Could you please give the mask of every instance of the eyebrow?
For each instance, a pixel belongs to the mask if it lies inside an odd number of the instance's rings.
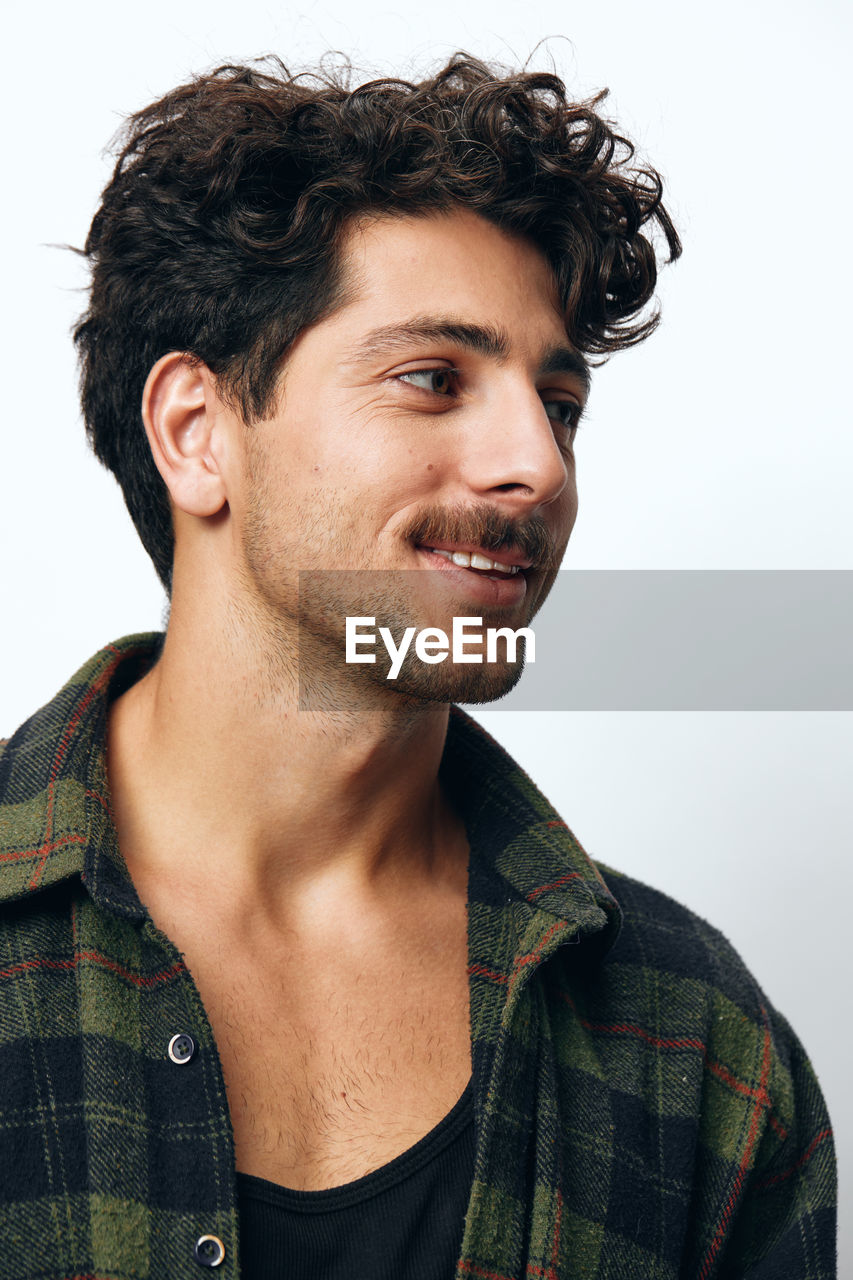
[[[568,374],[578,377],[583,384],[586,392],[589,393],[591,385],[591,373],[588,363],[580,354],[569,347],[555,346],[547,351],[538,371],[540,376],[546,376],[550,374]]]
[[[410,321],[381,327],[371,331],[347,353],[347,363],[355,363],[392,354],[414,343],[449,343],[503,363],[509,358],[511,346],[507,333],[499,327],[439,317],[420,317]],[[589,367],[585,359],[569,346],[558,345],[547,349],[539,366],[538,375],[567,374],[578,377],[588,393],[591,380]]]

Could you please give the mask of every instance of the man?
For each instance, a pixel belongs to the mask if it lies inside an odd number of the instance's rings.
[[[129,637],[102,651],[9,740],[1,759],[2,1277],[183,1277],[217,1266],[223,1275],[316,1277],[827,1277],[834,1274],[834,1162],[826,1110],[803,1050],[720,935],[660,894],[592,864],[548,803],[492,740],[449,704],[499,697],[520,675],[521,652],[478,665],[408,654],[393,681],[387,661],[345,662],[345,619],[371,618],[394,639],[472,615],[513,631],[529,624],[553,582],[577,512],[573,443],[589,387],[588,358],[644,338],[656,272],[650,227],[680,253],[655,171],[632,168],[630,149],[588,104],[571,104],[554,76],[506,76],[459,56],[431,81],[347,87],[232,66],[191,82],[135,116],[85,247],[94,269],[89,309],[78,328],[85,418],[96,453],[113,471],[172,602],[166,637]]]

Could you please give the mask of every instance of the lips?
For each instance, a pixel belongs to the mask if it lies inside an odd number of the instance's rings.
[[[452,592],[454,613],[472,614],[472,609],[482,616],[499,617],[502,611],[519,609],[527,597],[530,585],[527,569],[532,563],[512,551],[486,552],[482,547],[456,543],[437,545],[424,541],[416,544],[415,548],[421,567],[432,570],[429,576],[436,586]]]
[[[502,550],[498,552],[487,551],[481,547],[468,544],[448,543],[426,543],[419,545],[418,549],[440,556],[458,567],[471,569],[486,573],[490,572],[514,576],[531,567],[533,561],[510,550]]]

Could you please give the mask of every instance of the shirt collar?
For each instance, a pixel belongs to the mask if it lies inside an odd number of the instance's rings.
[[[540,946],[546,934],[559,939],[559,944],[594,940],[596,949],[607,950],[613,944],[621,926],[621,910],[602,877],[565,822],[524,771],[478,723],[459,708],[453,706],[441,774],[468,829],[470,843],[477,856],[472,862],[472,882],[475,877],[481,894],[514,906],[519,931]]]
[[[0,753],[0,902],[23,898],[78,876],[98,904],[121,915],[143,918],[145,914],[122,859],[110,810],[106,763],[106,732],[108,704],[143,674],[158,657],[163,636],[153,633],[129,636],[102,649],[81,667],[61,691],[19,728]]]
[[[150,668],[161,652],[162,634],[130,635],[101,650],[77,672],[55,698],[20,727],[0,755],[0,902],[18,899],[78,875],[98,904],[124,916],[142,918],[145,914],[123,862],[110,812],[106,764],[106,729],[108,704]],[[465,822],[473,851],[471,892],[481,900],[511,907],[516,923],[516,958],[542,961],[551,937],[559,943],[595,938],[595,946],[609,948],[619,930],[620,910],[598,872],[564,822],[524,772],[478,723],[454,706],[440,774]]]

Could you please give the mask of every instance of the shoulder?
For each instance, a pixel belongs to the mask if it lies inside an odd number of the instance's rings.
[[[45,888],[85,874],[87,858],[100,856],[99,850],[111,850],[116,840],[109,836],[108,780],[106,774],[106,728],[109,703],[158,658],[162,638],[155,633],[125,637],[108,645],[87,660],[53,697],[0,743],[0,905],[37,897]]]
[[[804,1049],[786,1018],[773,1006],[735,947],[718,928],[668,895],[599,863],[600,873],[621,907],[623,922],[619,938],[605,959],[600,992],[622,1006],[625,1020],[633,1008],[638,1022],[651,1029],[664,1045],[692,1035],[705,1057],[706,1066],[725,1062],[722,1075],[774,1100],[788,1115],[792,1104],[792,1078],[804,1067],[812,1075]]]
[[[751,1017],[759,1017],[767,1002],[758,984],[736,949],[718,928],[664,892],[597,862],[600,874],[621,907],[623,921],[619,939],[609,958],[614,964],[640,967],[660,973],[675,984],[686,981],[692,988],[707,987],[737,1004]]]

